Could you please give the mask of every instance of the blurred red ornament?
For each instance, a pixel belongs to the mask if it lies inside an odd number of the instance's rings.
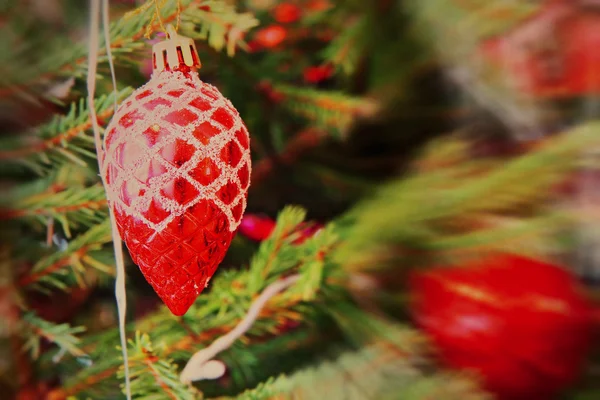
[[[329,0],[308,0],[304,6],[305,9],[310,11],[313,12],[321,12],[327,10],[333,6]]]
[[[331,77],[334,71],[334,67],[329,64],[325,65],[307,67],[303,73],[304,81],[308,83],[318,83]]]
[[[556,266],[535,260],[513,255],[496,255],[474,262],[462,268],[438,269],[416,273],[411,277],[410,288],[413,298],[412,311],[416,324],[428,334],[437,348],[442,362],[454,368],[474,370],[480,373],[487,389],[497,394],[499,399],[547,400],[576,381],[581,371],[590,348],[593,325],[591,305],[582,293],[582,288],[570,273]]]
[[[153,53],[154,72],[149,82],[132,93],[120,106],[106,130],[105,149],[101,163],[107,193],[118,227],[132,258],[153,288],[174,315],[183,315],[206,286],[225,255],[245,209],[251,166],[248,131],[235,108],[215,87],[200,80],[195,68],[199,66],[199,60],[192,40],[179,36],[173,31],[166,42],[156,44]]]
[[[289,23],[293,23],[297,21],[301,18],[302,12],[300,8],[297,5],[289,3],[282,3],[275,7],[273,11],[273,15],[275,20],[280,23],[284,24]]]
[[[492,65],[501,66],[518,89],[530,95],[541,97],[574,97],[600,93],[600,30],[600,14],[593,9],[581,8],[577,1],[546,1],[539,12],[509,32],[484,42],[481,49],[484,55]]]
[[[247,214],[243,217],[238,230],[238,232],[252,240],[259,241],[266,240],[272,232],[275,226],[275,221],[268,217],[251,214]]]
[[[256,32],[254,39],[255,44],[253,46],[259,45],[262,48],[268,48],[268,49],[276,47],[282,43],[286,39],[287,35],[287,30],[283,27],[279,25],[270,25]]]

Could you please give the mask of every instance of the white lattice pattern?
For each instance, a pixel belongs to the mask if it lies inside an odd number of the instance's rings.
[[[250,154],[248,133],[238,113],[216,88],[200,81],[196,73],[163,71],[156,75],[145,85],[133,93],[121,106],[108,126],[102,163],[102,173],[105,180],[110,205],[114,212],[118,228],[134,261],[160,297],[175,315],[183,315],[203,290],[225,255],[245,209],[250,176]]]
[[[187,76],[181,72],[163,71],[137,90],[121,105],[107,129],[102,173],[106,177],[111,205],[119,211],[141,220],[156,232],[160,232],[172,221],[203,199],[211,200],[227,217],[230,232],[238,228],[245,206],[251,167],[248,132],[234,107],[215,87],[200,81],[197,73],[191,73]]]

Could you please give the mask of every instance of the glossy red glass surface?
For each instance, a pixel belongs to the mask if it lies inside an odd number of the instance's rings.
[[[427,333],[435,345],[441,362],[453,368],[474,370],[482,376],[485,387],[502,399],[549,399],[576,380],[579,376],[590,346],[592,329],[592,309],[579,284],[569,272],[559,267],[539,261],[512,255],[495,255],[461,268],[441,268],[414,274],[411,279],[412,311],[416,324]]]

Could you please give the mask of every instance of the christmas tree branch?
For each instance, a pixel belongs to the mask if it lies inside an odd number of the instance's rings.
[[[303,268],[304,264],[321,257],[320,253],[327,253],[335,240],[332,229],[326,229],[320,234],[300,245],[294,243],[298,236],[292,234],[302,222],[305,214],[303,210],[291,207],[283,210],[279,216],[276,230],[269,240],[263,242],[247,271],[224,271],[212,280],[212,291],[200,297],[184,317],[175,318],[164,308],[156,314],[136,322],[135,329],[149,334],[153,342],[160,340],[162,354],[166,357],[173,357],[177,360],[186,359],[195,348],[211,342],[233,329],[244,317],[252,299],[272,282],[277,281],[280,277],[297,271],[303,277],[295,287],[273,299],[262,309],[256,321],[248,330],[249,339],[275,333],[291,322],[297,321],[300,317],[297,310],[305,296],[333,283],[328,282],[330,275],[328,263],[314,264]],[[115,330],[100,335],[86,338],[82,347],[91,357],[95,364],[77,373],[55,392],[56,398],[63,398],[83,392],[108,376],[112,376],[120,364],[117,353],[107,356],[106,344],[118,340]],[[315,274],[314,268],[323,269],[321,273]]]
[[[198,398],[199,394],[192,386],[183,384],[178,380],[177,367],[170,360],[164,359],[163,353],[155,349],[148,335],[136,332],[135,339],[129,340],[130,350],[130,370],[132,382],[132,392],[136,394],[136,398],[144,398],[178,400],[192,400]]]
[[[40,348],[42,339],[54,344],[67,351],[74,356],[81,356],[85,354],[78,347],[80,339],[73,335],[86,331],[84,327],[72,327],[67,324],[56,324],[43,320],[31,312],[27,312],[22,317],[23,328],[21,331],[25,339],[24,349],[29,350],[32,358],[35,359],[39,357],[40,353]]]
[[[20,91],[27,91],[39,84],[56,78],[62,75],[66,75],[78,78],[85,76],[87,69],[87,47],[85,43],[78,43],[73,51],[62,54],[56,54],[52,53],[44,59],[38,61],[35,69],[14,74],[16,79],[11,79],[9,85],[0,89],[0,96],[5,96]],[[110,24],[110,31],[111,51],[117,60],[121,54],[129,54],[145,45],[141,40],[144,36],[148,25],[155,14],[154,10],[148,9],[138,14],[138,18],[122,19]],[[177,9],[175,1],[169,1],[161,10],[163,23],[173,22],[177,17]],[[107,61],[105,53],[101,48],[99,61],[103,62]],[[192,0],[181,0],[183,10],[188,7]],[[154,28],[158,27],[158,23],[154,22]],[[73,47],[72,41],[68,46]]]
[[[273,86],[272,90],[277,96],[281,96],[283,104],[289,111],[300,116],[307,119],[318,126],[323,126],[324,128],[333,129],[343,134],[346,132],[350,124],[358,117],[371,117],[377,112],[378,106],[375,101],[364,98],[356,98],[340,92],[330,92],[307,88],[300,88],[282,84],[278,84]]]
[[[362,16],[357,18],[349,27],[344,27],[340,33],[322,52],[322,57],[326,60],[341,68],[347,76],[354,72],[365,49],[364,37],[368,26],[367,17]]]
[[[455,249],[465,252],[468,246],[479,247],[484,240],[491,245],[498,237],[508,237],[538,227],[541,234],[548,226],[547,214],[540,200],[546,199],[552,188],[567,173],[578,165],[580,151],[598,141],[596,134],[600,128],[597,122],[580,126],[550,139],[536,150],[506,162],[484,165],[480,161],[462,162],[454,164],[442,163],[440,168],[418,173],[383,187],[376,196],[366,200],[353,209],[346,217],[353,225],[336,255],[337,261],[349,267],[359,267],[383,265],[383,260],[396,254],[393,244],[423,251],[430,247],[435,248],[443,243],[456,245]],[[450,224],[474,213],[489,215],[504,213],[535,206],[538,219],[532,219],[529,228],[519,225],[500,226],[496,232],[483,235],[480,230],[477,235],[461,232],[464,236],[452,237],[456,232],[443,228]]]
[[[28,217],[46,224],[49,217],[59,220],[63,225],[64,232],[70,237],[70,230],[81,225],[88,227],[103,221],[107,216],[107,201],[105,197],[104,188],[100,185],[96,185],[81,189],[69,189],[57,191],[52,188],[42,193],[10,201],[16,208],[1,210],[0,219],[26,218]]]
[[[44,163],[50,163],[52,158],[70,162],[76,161],[85,166],[85,162],[79,160],[74,152],[90,157],[95,157],[93,140],[90,134],[92,125],[90,118],[88,103],[82,99],[78,102],[72,103],[69,113],[64,116],[57,116],[50,122],[37,128],[34,133],[37,141],[24,147],[10,149],[11,143],[5,143],[1,145],[0,160],[5,160],[17,158],[30,157]],[[106,123],[113,113],[115,98],[113,94],[101,96],[95,100],[95,106],[97,117],[102,125]],[[120,102],[132,92],[132,88],[125,88],[116,94],[116,101]]]
[[[266,399],[325,398],[337,399],[344,398],[389,399],[409,399],[413,400],[438,399],[466,400],[487,399],[487,394],[480,390],[469,377],[454,373],[437,373],[429,375],[421,370],[417,362],[420,357],[418,353],[409,354],[399,353],[396,347],[386,340],[379,340],[359,350],[341,349],[334,359],[325,360],[317,365],[297,371],[289,376],[283,376],[263,382],[254,389],[248,390],[236,397],[220,397],[213,400],[253,400]],[[411,340],[406,336],[404,340]],[[418,334],[412,333],[415,338]]]
[[[229,56],[234,56],[236,47],[242,43],[242,36],[249,30],[259,25],[259,21],[250,13],[238,13],[235,6],[223,1],[209,0],[211,1],[201,1],[196,7],[195,11],[182,15],[183,19],[188,22],[191,29],[183,29],[189,36],[201,40],[206,40],[209,46],[219,52],[225,47]],[[200,28],[199,33],[194,30],[198,25]]]
[[[77,396],[89,390],[97,390],[96,386],[115,382],[115,375],[122,365],[116,352],[112,352],[107,357],[105,348],[93,350],[100,344],[105,346],[106,342],[96,342],[96,340],[108,340],[117,341],[111,334],[109,338],[103,339],[97,336],[90,338],[86,342],[94,342],[94,346],[83,347],[83,351],[92,350],[91,358],[98,361],[90,367],[80,371],[60,388],[53,390],[52,399],[65,399],[71,396]],[[161,357],[176,357],[179,361],[187,358],[194,349],[212,342],[217,338],[234,328],[236,320],[231,324],[220,326],[197,333],[191,333],[182,329],[177,329],[177,323],[173,324],[171,320],[171,324],[150,325],[155,329],[143,329],[151,333],[152,337],[161,342]],[[298,298],[281,304],[267,305],[261,313],[259,320],[261,329],[253,328],[253,335],[258,335],[255,340],[241,339],[245,345],[250,345],[256,341],[261,342],[261,335],[272,334],[278,330],[277,326],[284,327],[291,322],[296,323],[301,316],[289,311],[299,303]],[[104,354],[105,358],[99,359],[99,354]],[[169,336],[176,335],[174,339]],[[145,321],[141,321],[143,326]],[[73,384],[69,384],[72,380]]]
[[[264,306],[270,299],[281,291],[294,284],[300,279],[300,275],[294,275],[278,281],[277,281],[266,287],[259,297],[255,300],[244,317],[233,330],[215,340],[209,347],[197,352],[191,357],[182,371],[180,377],[181,383],[189,383],[193,381],[205,379],[214,379],[220,377],[225,372],[224,365],[222,370],[214,367],[211,369],[209,365],[211,359],[224,350],[228,348],[238,339],[250,329]]]
[[[83,275],[89,273],[87,266],[105,273],[112,274],[114,267],[103,263],[92,257],[89,252],[101,249],[103,245],[111,242],[110,225],[109,221],[106,219],[73,240],[68,244],[65,250],[54,253],[42,259],[35,264],[30,273],[22,277],[17,284],[22,287],[25,286],[31,286],[36,287],[41,284],[64,288],[65,284],[57,277],[66,275],[65,267],[71,267],[73,275],[80,284],[83,284]]]
[[[6,219],[23,217],[28,216],[52,216],[58,214],[65,214],[78,211],[82,211],[97,210],[106,208],[107,204],[107,199],[100,199],[98,200],[87,200],[80,203],[69,205],[64,205],[46,206],[42,208],[38,208],[14,210],[3,210],[0,214],[0,219]]]
[[[207,40],[210,46],[220,51],[226,45],[229,54],[233,55],[236,45],[240,44],[243,33],[257,25],[258,21],[249,13],[236,13],[235,8],[223,1],[171,0],[161,1],[160,5],[153,0],[151,0],[119,20],[110,24],[110,48],[116,61],[128,58],[131,54],[147,45],[143,40],[150,33],[160,30],[169,23],[175,22],[180,18],[182,22],[181,33],[196,39]],[[51,81],[63,75],[78,78],[85,76],[87,69],[87,46],[83,43],[78,43],[73,51],[59,54],[52,53],[36,63],[36,67],[25,70],[20,69],[12,72],[12,79],[2,81],[9,83],[4,87],[0,87],[0,96],[5,96],[20,92],[28,92],[41,83]],[[106,62],[107,58],[103,43],[101,43],[99,62]],[[195,31],[196,27],[200,27],[200,31]]]

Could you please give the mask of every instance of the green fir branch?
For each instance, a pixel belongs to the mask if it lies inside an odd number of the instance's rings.
[[[80,357],[84,355],[83,351],[79,348],[80,340],[76,335],[85,331],[85,327],[72,327],[68,324],[54,324],[39,317],[32,312],[26,312],[22,317],[23,328],[21,332],[24,339],[24,349],[29,352],[33,359],[37,359],[40,354],[42,341],[47,341],[60,347],[60,349],[67,352],[75,357]]]
[[[321,53],[321,56],[327,61],[338,67],[347,75],[354,73],[365,50],[366,43],[364,39],[365,35],[365,30],[368,26],[368,19],[365,15],[357,19],[352,25],[342,30],[328,45]]]
[[[220,397],[212,400],[229,400],[233,399],[240,400],[285,400],[284,393],[290,390],[291,383],[286,376],[281,376],[277,378],[271,378],[266,381],[259,384],[256,388],[247,390],[241,394],[232,398]]]
[[[484,211],[497,212],[528,204],[545,196],[549,189],[561,179],[565,173],[571,170],[578,165],[581,151],[597,143],[600,126],[600,122],[582,124],[547,141],[541,149],[534,150],[505,164],[500,166],[485,176],[466,181],[459,189],[451,192],[439,209],[439,214],[452,213],[458,211],[462,213]]]
[[[272,233],[268,239],[262,242],[257,252],[250,262],[248,281],[248,289],[254,293],[265,284],[265,280],[271,277],[271,282],[273,278],[277,276],[276,268],[280,271],[288,270],[298,262],[296,256],[297,250],[293,244],[293,240],[299,236],[293,232],[302,222],[306,218],[306,213],[304,209],[293,207],[286,207],[278,216],[276,225]]]
[[[37,194],[12,202],[13,208],[4,212],[5,217],[13,218],[29,219],[44,225],[48,223],[49,218],[59,222],[68,238],[72,229],[92,226],[105,220],[108,215],[106,198],[104,187],[100,184],[85,188],[68,188],[62,191]]]
[[[251,29],[259,25],[259,21],[250,13],[237,13],[236,7],[223,1],[208,0],[199,2],[190,12],[183,14],[182,19],[184,23],[182,26],[182,33],[195,39],[206,41],[209,46],[219,52],[226,48],[229,56],[234,56],[236,47],[243,45],[242,39],[244,34]]]
[[[142,334],[136,331],[135,338],[129,340],[129,362],[131,382],[131,392],[135,393],[136,399],[145,400],[192,400],[200,398],[200,393],[192,386],[186,385],[180,382],[178,374],[178,367],[170,360],[164,359],[162,354],[154,348],[150,338],[147,334]],[[118,377],[122,379],[124,375],[123,369],[119,369]]]
[[[310,274],[299,289],[310,294],[324,288],[317,288],[315,282],[321,281],[323,286],[331,286],[328,280],[333,271],[327,257],[322,265],[302,266],[302,255],[327,253],[333,239],[331,233],[315,236],[314,240],[299,244],[293,244],[298,237],[294,232],[298,231],[305,215],[304,211],[296,207],[287,207],[279,214],[276,231],[271,240],[263,242],[248,270],[236,271],[227,270],[217,273],[211,283],[210,291],[200,296],[184,317],[174,318],[164,306],[158,312],[136,322],[127,329],[147,333],[154,344],[164,357],[171,357],[177,362],[186,360],[191,354],[230,330],[244,317],[253,299],[274,279],[291,273]],[[98,390],[105,384],[114,384],[115,373],[120,364],[118,352],[111,345],[118,343],[118,331],[111,330],[105,333],[85,338],[83,347],[90,356],[94,364],[81,370],[71,370],[69,378],[58,392],[66,396]],[[303,314],[313,309],[308,303],[302,303],[302,293],[286,292],[277,296],[270,301],[242,341],[246,342],[278,332],[285,323],[301,320]],[[265,271],[263,280],[258,278]],[[265,250],[273,247],[273,253]],[[69,360],[65,359],[62,364],[68,364]],[[80,382],[89,382],[82,386]]]
[[[67,286],[64,280],[67,275],[73,277],[79,285],[84,285],[86,275],[91,273],[90,268],[104,274],[114,274],[114,266],[103,263],[95,257],[94,253],[102,249],[104,245],[112,241],[111,228],[110,222],[108,218],[99,223],[69,242],[66,248],[43,258],[34,265],[31,271],[17,283],[21,286],[26,286],[41,289],[47,287],[55,287],[64,290]]]
[[[425,251],[454,244],[455,250],[466,251],[479,247],[483,240],[491,245],[496,239],[518,233],[524,226],[504,227],[495,232],[472,234],[451,239],[452,232],[440,228],[445,224],[474,214],[489,215],[506,213],[526,207],[537,206],[539,221],[533,220],[527,229],[529,234],[542,233],[549,226],[545,221],[543,203],[552,188],[567,173],[578,165],[580,151],[597,142],[598,122],[577,127],[549,140],[542,148],[504,163],[497,164],[492,168],[475,173],[470,162],[462,162],[455,166],[445,165],[427,172],[420,172],[406,178],[392,182],[383,187],[372,197],[361,202],[342,219],[344,223],[353,225],[344,234],[344,240],[335,256],[335,260],[347,266],[377,267],[379,261],[401,255],[402,248],[406,250],[405,254],[421,254]],[[476,235],[479,239],[473,240]]]
[[[86,100],[82,98],[77,102],[72,103],[69,112],[65,115],[56,116],[48,123],[40,126],[30,133],[34,143],[25,144],[22,137],[17,143],[9,142],[0,143],[0,160],[11,160],[30,167],[37,172],[47,174],[51,169],[66,163],[74,163],[81,167],[87,168],[89,160],[96,158],[89,108]],[[132,92],[132,88],[126,88],[115,94],[103,95],[95,100],[95,108],[98,119],[103,124],[107,122],[113,114],[115,101],[120,102]]]
[[[367,118],[373,116],[377,111],[378,107],[375,101],[364,98],[356,98],[340,92],[328,92],[310,88],[302,88],[281,84],[276,84],[272,89],[283,97],[283,105],[291,112],[310,121],[315,126],[334,131],[342,135],[346,134],[351,124],[358,118]]]
[[[258,25],[258,21],[249,13],[237,13],[235,8],[224,1],[168,0],[160,3],[158,15],[153,1],[149,1],[127,16],[111,23],[109,29],[111,51],[115,63],[130,63],[130,55],[148,46],[148,42],[143,39],[146,34],[161,29],[160,20],[165,26],[170,23],[176,25],[179,5],[181,10],[181,33],[197,39],[207,40],[209,45],[219,51],[226,45],[229,54],[233,55],[236,46],[242,43],[242,35],[248,30]],[[4,91],[20,93],[22,97],[30,97],[61,77],[66,77],[80,79],[86,76],[88,68],[87,64],[88,42],[73,43],[71,38],[59,37],[52,42],[54,48],[44,52],[35,63],[28,61],[18,62],[19,59],[27,60],[30,54],[25,47],[18,54],[11,50],[7,54],[10,61],[4,64],[10,67],[0,79],[0,92]],[[103,35],[101,35],[98,61],[101,68],[108,60]],[[65,53],[64,48],[72,49]],[[198,25],[200,30],[195,30]]]
[[[246,391],[234,399],[241,400],[290,400],[298,398],[309,399],[323,398],[335,400],[340,399],[396,399],[421,400],[442,398],[452,400],[481,400],[491,398],[487,394],[480,390],[470,377],[454,373],[437,373],[429,376],[420,370],[413,359],[397,352],[393,347],[383,341],[357,350],[347,350],[339,352],[334,359],[325,360],[312,367],[303,369],[289,376],[281,376],[275,379],[270,379],[253,389]],[[234,398],[218,398],[218,400],[232,399]]]

